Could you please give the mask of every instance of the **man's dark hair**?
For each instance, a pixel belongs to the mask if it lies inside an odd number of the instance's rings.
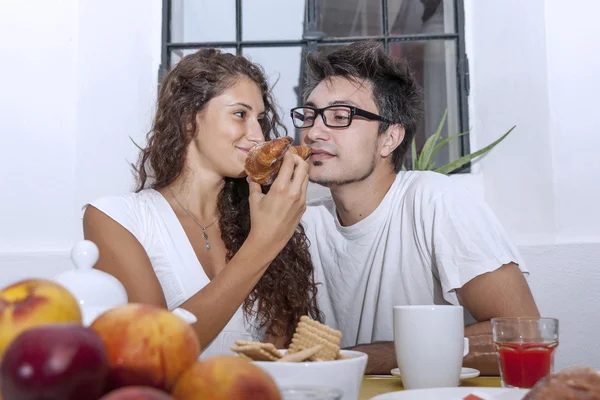
[[[339,48],[331,52],[322,52],[314,54],[309,54],[307,58],[306,83],[304,95],[305,100],[321,81],[337,76],[355,80],[359,82],[366,81],[371,84],[373,92],[373,99],[381,116],[394,124],[401,124],[405,130],[405,136],[402,143],[394,150],[391,162],[396,173],[401,170],[404,157],[409,148],[423,113],[422,91],[413,76],[405,60],[394,58],[385,52],[379,42],[369,41],[360,41]],[[390,124],[380,121],[379,130],[380,135],[389,128]]]

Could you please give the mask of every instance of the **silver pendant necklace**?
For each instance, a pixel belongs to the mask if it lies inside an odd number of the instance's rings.
[[[202,236],[205,242],[205,248],[210,250],[211,246],[208,236],[206,232],[206,229],[213,225],[219,218],[220,217],[216,217],[214,221],[210,224],[206,226],[204,226],[198,222],[198,220],[182,205],[174,194],[172,190],[169,187],[169,190],[171,194],[177,203],[188,215],[195,223],[201,227],[202,231]]]

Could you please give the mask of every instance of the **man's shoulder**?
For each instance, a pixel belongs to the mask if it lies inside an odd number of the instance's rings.
[[[432,171],[405,171],[398,174],[395,184],[396,190],[394,191],[396,197],[404,198],[413,204],[417,204],[423,202],[428,203],[433,201],[443,194],[453,192],[455,189],[452,179],[445,175]]]

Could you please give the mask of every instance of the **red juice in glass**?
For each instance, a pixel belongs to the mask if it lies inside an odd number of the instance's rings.
[[[502,387],[532,388],[540,379],[553,372],[554,362],[554,352],[558,344],[558,320],[551,318],[513,318],[492,318],[492,331],[499,365]]]
[[[531,388],[542,378],[552,372],[553,368],[554,351],[558,343],[553,341],[552,343],[495,343],[503,382],[507,386],[522,388]]]

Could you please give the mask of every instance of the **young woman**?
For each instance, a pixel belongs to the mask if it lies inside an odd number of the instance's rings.
[[[181,307],[193,313],[198,319],[194,327],[206,356],[227,353],[237,339],[271,341],[282,347],[290,340],[299,317],[306,314],[319,320],[313,271],[304,231],[299,221],[304,210],[308,179],[306,162],[295,154],[286,153],[279,175],[267,191],[245,177],[244,164],[249,149],[255,144],[273,138],[281,124],[262,69],[244,58],[209,48],[184,57],[165,78],[161,86],[154,123],[135,169],[137,188],[134,193],[97,199],[87,206],[83,221],[85,238],[97,243],[101,256],[96,267],[113,275],[123,283],[131,302],[146,303],[171,309]]]

